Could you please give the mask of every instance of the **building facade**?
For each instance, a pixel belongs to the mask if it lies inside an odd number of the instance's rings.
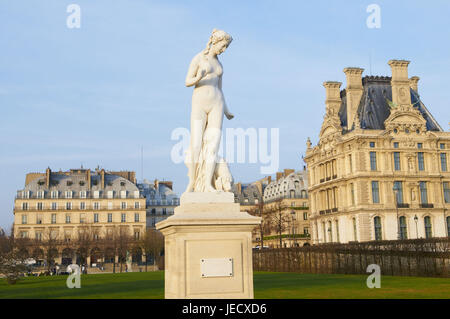
[[[28,238],[36,242],[43,241],[51,241],[61,243],[60,247],[55,247],[58,251],[57,261],[61,262],[61,251],[66,248],[70,250],[71,242],[75,241],[88,230],[93,240],[109,238],[120,229],[121,233],[137,240],[141,238],[146,228],[146,207],[145,198],[141,195],[137,186],[134,172],[107,172],[103,169],[94,171],[87,169],[74,169],[64,172],[52,172],[49,167],[45,173],[30,173],[26,175],[25,187],[18,191],[14,203],[14,236],[21,238]],[[74,250],[70,256],[66,256],[71,262],[75,261]]]
[[[263,198],[264,204],[264,211],[263,218],[267,231],[264,238],[264,245],[271,248],[280,247],[295,247],[309,245],[310,237],[309,205],[308,198],[308,175],[306,169],[299,171],[295,171],[292,169],[286,169],[282,172],[277,172],[275,180],[271,181],[265,189]]]
[[[418,92],[418,77],[408,78],[408,61],[392,60],[388,62],[392,71],[392,77],[367,76],[362,78],[363,68],[345,68],[347,87],[341,91],[339,82],[325,82],[326,98],[326,112],[317,144],[313,148],[308,138],[305,161],[308,165],[312,236],[313,243],[318,243],[405,239],[410,238],[423,238],[448,236],[450,232],[450,174],[448,169],[450,152],[450,133],[443,130],[423,103]]]
[[[152,183],[147,180],[137,184],[141,195],[146,198],[146,218],[147,220],[146,227],[155,228],[155,224],[165,219],[174,214],[174,210],[179,204],[179,197],[173,190],[173,183],[170,181],[158,181],[156,178],[153,183]]]

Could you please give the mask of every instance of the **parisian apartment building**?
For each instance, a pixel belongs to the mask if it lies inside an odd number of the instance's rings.
[[[440,126],[420,97],[418,86],[419,76],[408,77],[408,60],[390,60],[391,76],[362,76],[364,69],[351,67],[343,69],[346,76],[346,89],[340,90],[341,82],[325,82],[325,114],[317,145],[313,146],[308,138],[306,160],[309,174],[309,190],[311,213],[312,240],[314,244],[337,242],[341,243],[369,241],[442,237],[450,235],[450,176],[448,159],[450,152],[450,134]]]
[[[146,230],[146,199],[141,195],[136,183],[135,173],[127,171],[115,172],[107,172],[103,169],[92,170],[83,168],[54,172],[49,167],[45,173],[27,173],[24,188],[18,191],[14,203],[14,235],[17,237],[41,240],[53,239],[68,242],[77,238],[81,228],[91,227],[95,237],[106,237],[118,227],[138,240]]]

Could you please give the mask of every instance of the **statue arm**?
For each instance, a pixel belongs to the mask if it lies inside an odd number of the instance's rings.
[[[199,70],[198,56],[196,56],[191,62],[188,72],[186,77],[185,84],[188,87],[196,85],[203,77],[205,74],[205,70],[202,70],[200,73]]]
[[[226,103],[225,99],[223,96],[224,106],[224,113],[227,118],[228,119],[230,120],[235,117],[234,116],[229,110]],[[219,80],[218,85],[220,90],[222,91],[222,77],[220,77]]]

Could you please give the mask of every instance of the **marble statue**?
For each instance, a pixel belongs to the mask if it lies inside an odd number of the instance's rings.
[[[185,162],[188,168],[189,182],[185,192],[217,192],[223,191],[227,192],[231,191],[232,177],[227,164],[224,159],[218,158],[217,154],[221,139],[223,114],[230,120],[235,116],[228,110],[222,90],[222,80],[223,68],[217,56],[224,52],[232,41],[232,37],[224,31],[214,29],[204,50],[197,54],[191,61],[185,83],[187,87],[194,86],[192,98],[190,146],[186,154]]]

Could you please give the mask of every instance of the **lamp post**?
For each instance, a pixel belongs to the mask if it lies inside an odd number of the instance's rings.
[[[416,226],[416,239],[418,239],[418,218],[416,214],[414,217],[414,219]]]
[[[396,209],[397,227],[397,239],[400,240],[400,228],[399,219],[398,196],[398,189],[395,188],[395,183],[393,189],[394,193],[394,197]]]

